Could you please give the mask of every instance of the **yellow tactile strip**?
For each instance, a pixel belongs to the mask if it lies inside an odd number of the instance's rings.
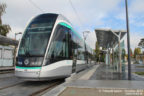
[[[58,95],[59,96],[144,96],[144,90],[138,89],[125,89],[111,88],[83,88],[71,87],[67,87],[63,92]]]

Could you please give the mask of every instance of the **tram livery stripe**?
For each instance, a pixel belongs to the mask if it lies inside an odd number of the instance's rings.
[[[24,67],[16,66],[16,68],[23,69],[41,69],[41,67]]]

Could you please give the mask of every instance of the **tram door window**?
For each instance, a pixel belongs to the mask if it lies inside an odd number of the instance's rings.
[[[71,49],[72,53],[72,57],[77,59],[77,39],[75,35],[72,31],[71,29],[71,37],[72,35],[71,42],[71,47],[72,45]]]
[[[65,36],[65,42],[64,40],[65,46],[65,57],[68,58],[69,58],[69,31],[66,27],[65,31],[66,29]]]
[[[69,58],[69,54],[68,49],[69,51],[68,46],[68,40],[69,36],[68,38],[69,33],[68,35],[68,29],[63,26],[59,25],[56,27],[56,31],[54,33],[53,38],[51,42],[47,57],[48,58],[53,62],[50,63],[55,62],[61,60],[68,59]]]
[[[84,43],[83,40],[73,32],[72,33],[72,52],[74,57],[79,60],[84,60],[84,45],[83,47]]]
[[[69,58],[72,59],[73,59],[73,48],[72,44],[73,46],[72,34],[72,30],[71,29],[67,29],[69,30],[68,35],[68,50]]]

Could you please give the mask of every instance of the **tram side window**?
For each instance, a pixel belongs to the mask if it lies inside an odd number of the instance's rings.
[[[84,48],[83,44],[84,46],[82,39],[79,38],[78,41],[78,59],[80,60],[84,60]]]
[[[66,28],[60,25],[58,25],[55,32],[54,33],[54,34],[50,47],[48,54],[48,58],[60,60],[65,59],[69,57],[68,50],[68,30],[66,30]]]
[[[73,47],[72,49],[73,45],[72,34],[72,30],[67,28],[68,32],[69,30],[68,35],[68,49],[69,59],[72,59],[73,57]]]
[[[72,38],[71,39],[72,48],[71,46],[72,50],[71,48],[72,53],[72,57],[77,58],[77,40],[75,35],[71,29]]]
[[[81,39],[75,34],[74,33],[73,31],[72,33],[72,50],[73,56],[76,56],[74,57],[78,59],[76,60],[84,60],[84,52],[83,43]]]

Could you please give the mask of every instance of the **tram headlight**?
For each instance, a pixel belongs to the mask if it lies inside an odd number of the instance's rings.
[[[40,62],[31,62],[30,66],[31,65],[32,66],[36,66],[37,67],[42,65],[42,63]]]
[[[39,57],[38,57],[34,59],[30,62],[30,66],[41,66],[43,61],[43,58]]]
[[[35,57],[27,58],[29,57],[23,58],[24,57],[21,57],[17,58],[17,64],[16,62],[17,66],[33,67],[40,67],[41,66],[43,61],[43,57]]]
[[[31,65],[34,66],[35,64],[35,62],[31,62]]]
[[[41,66],[42,65],[42,61],[41,60],[37,60],[35,63],[36,66]]]

